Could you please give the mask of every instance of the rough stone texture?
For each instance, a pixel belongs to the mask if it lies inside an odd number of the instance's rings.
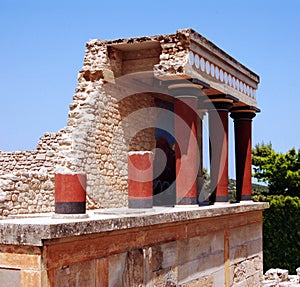
[[[233,281],[238,286],[257,286],[263,279],[261,271],[263,267],[262,240],[262,228],[260,224],[256,223],[257,224],[248,225],[240,228],[231,230],[229,245],[230,249],[230,262]]]
[[[170,35],[160,40],[162,51],[159,64],[155,65],[154,71],[158,77],[174,77],[174,74],[183,75],[184,66],[186,65],[189,49],[188,51],[189,40],[184,33],[180,33],[178,38],[178,35]]]
[[[297,275],[289,275],[289,274],[288,270],[284,269],[276,268],[272,268],[274,269],[270,269],[264,274],[264,278],[263,285],[265,287],[285,287],[283,286],[290,287],[300,287],[300,268],[297,268],[296,271]]]
[[[191,281],[187,283],[185,283],[178,285],[181,287],[196,287],[200,286],[211,287],[217,286],[213,284],[213,277],[211,276],[205,276]]]
[[[30,213],[46,212],[53,211],[54,203],[54,175],[47,172],[46,168],[42,168],[38,171],[33,171],[29,172],[23,171],[17,172],[13,174],[7,174],[0,177],[0,183],[3,196],[1,200],[2,215],[5,216],[10,215]],[[38,194],[35,190],[39,190]]]
[[[123,284],[126,286],[132,286],[136,287],[145,285],[145,279],[144,258],[144,250],[142,249],[136,249],[138,250],[133,250],[128,252],[127,254],[127,258],[126,258],[124,271],[123,278]]]

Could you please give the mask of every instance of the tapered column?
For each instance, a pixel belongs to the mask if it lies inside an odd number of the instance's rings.
[[[209,110],[209,128],[210,150],[210,171],[211,189],[212,193],[210,197],[210,203],[219,202],[228,202],[228,112],[232,105],[232,101],[228,100],[222,99],[222,101],[213,101],[212,106]]]
[[[252,188],[252,146],[251,142],[252,132],[252,120],[256,115],[254,110],[240,110],[232,110],[231,116],[234,120],[235,140],[235,150],[236,172],[236,193],[237,201],[246,200],[251,200]]]
[[[202,95],[201,88],[203,87],[193,84],[175,84],[169,86],[169,90],[172,95],[175,96],[174,103],[174,123],[176,146],[176,204],[197,204],[197,180],[199,161],[197,138],[197,112],[198,96]]]

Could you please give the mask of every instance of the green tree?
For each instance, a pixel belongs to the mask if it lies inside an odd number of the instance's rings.
[[[268,185],[269,189],[269,194],[279,194],[293,196],[300,196],[300,149],[296,150],[295,148],[290,149],[286,154],[282,153],[275,152],[272,147],[272,143],[266,144],[263,143],[255,146],[252,152],[253,154],[252,163],[254,167],[254,177],[258,179],[258,181],[264,182]]]
[[[263,235],[264,269],[265,271],[271,268],[279,267],[289,270],[290,274],[295,274],[296,267],[299,267],[300,261],[300,243],[299,239],[300,233],[300,198],[280,195],[273,195],[262,198],[262,201],[268,201],[270,205],[270,208],[265,210],[263,216]]]

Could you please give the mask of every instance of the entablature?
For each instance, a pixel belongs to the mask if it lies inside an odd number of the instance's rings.
[[[108,52],[109,64],[104,67],[110,69],[115,79],[128,74],[136,74],[142,72],[152,72],[154,77],[162,81],[166,81],[182,79],[197,79],[207,84],[210,87],[205,89],[206,96],[228,94],[238,99],[238,105],[247,106],[257,106],[256,96],[256,92],[260,80],[259,76],[201,35],[192,29],[179,30],[174,34],[170,34],[154,36],[100,41],[98,45],[106,45]]]

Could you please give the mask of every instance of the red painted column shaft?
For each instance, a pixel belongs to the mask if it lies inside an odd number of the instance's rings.
[[[128,208],[152,208],[153,204],[153,153],[150,151],[133,151],[128,153]]]
[[[211,187],[212,193],[210,197],[210,203],[219,202],[228,202],[228,109],[233,104],[226,102],[218,102],[214,103],[215,109],[209,110],[209,128],[210,150],[210,173]]]
[[[197,204],[197,181],[198,165],[197,161],[198,157],[197,132],[197,105],[198,101],[196,96],[177,96],[174,101],[174,111],[175,117],[174,122],[176,145],[176,204]]]
[[[86,209],[86,174],[55,174],[55,213],[60,214],[80,214],[85,213]]]
[[[230,116],[234,119],[235,139],[235,149],[236,171],[236,183],[237,201],[246,200],[251,200],[252,188],[252,146],[251,142],[252,128],[252,119],[255,115],[255,113],[245,112],[233,112]]]

